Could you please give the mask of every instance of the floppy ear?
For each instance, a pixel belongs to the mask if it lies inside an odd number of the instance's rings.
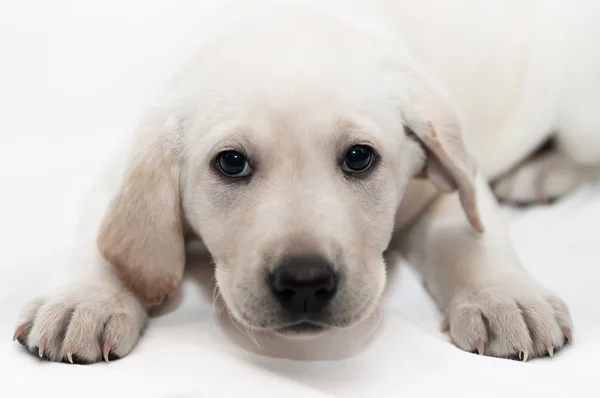
[[[407,95],[402,102],[404,117],[404,122],[409,134],[413,134],[423,145],[427,158],[423,170],[417,174],[416,178],[427,178],[440,189],[447,192],[458,190],[460,201],[470,223],[475,230],[482,233],[484,229],[478,209],[475,180],[478,168],[474,159],[467,150],[462,139],[460,120],[457,112],[452,103],[441,89],[422,72],[415,68],[410,74],[407,84]]]
[[[182,277],[185,263],[185,253],[180,210],[179,185],[179,162],[166,137],[156,137],[144,142],[137,142],[142,148],[132,157],[121,184],[110,204],[99,233],[97,242],[99,250],[104,259],[115,268],[122,281],[148,306],[156,305],[175,292]]]

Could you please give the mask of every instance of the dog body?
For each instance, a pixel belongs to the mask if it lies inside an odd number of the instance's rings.
[[[266,1],[234,3],[223,10],[216,26],[145,112],[130,148],[114,161],[85,204],[77,261],[81,275],[60,293],[32,301],[24,310],[15,336],[24,345],[53,360],[88,361],[129,354],[146,322],[146,310],[175,292],[184,272],[186,238],[199,238],[213,257],[218,287],[233,318],[246,327],[287,336],[310,336],[360,322],[372,313],[384,289],[386,256],[398,250],[419,270],[429,291],[444,313],[454,342],[462,349],[503,357],[550,355],[571,336],[571,319],[565,302],[539,284],[524,270],[513,250],[494,195],[506,200],[532,202],[563,196],[599,169],[600,147],[600,55],[593,51],[600,43],[600,8],[594,1],[409,1],[405,0],[343,1]],[[555,150],[531,156],[550,137],[556,140]]]

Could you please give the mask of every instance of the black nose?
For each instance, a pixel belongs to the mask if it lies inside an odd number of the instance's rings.
[[[275,268],[269,280],[272,291],[285,310],[296,315],[305,314],[315,314],[322,310],[335,294],[337,285],[336,275],[331,264],[324,258],[317,256],[295,256],[286,258]]]

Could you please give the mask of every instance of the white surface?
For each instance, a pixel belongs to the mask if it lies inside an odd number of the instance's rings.
[[[208,1],[147,1],[143,2],[123,1],[41,1],[0,2],[0,116],[2,121],[0,132],[0,331],[0,397],[26,397],[57,393],[83,396],[140,397],[247,396],[424,396],[437,393],[467,396],[514,396],[600,397],[600,258],[600,184],[590,184],[560,204],[520,213],[507,210],[513,237],[523,263],[539,281],[561,294],[569,304],[575,321],[574,344],[558,353],[554,359],[539,359],[525,363],[478,356],[457,350],[439,331],[440,316],[412,273],[405,269],[395,274],[383,305],[381,328],[368,340],[337,336],[312,344],[297,343],[293,348],[307,357],[317,352],[321,361],[284,360],[256,354],[242,347],[256,347],[251,341],[241,345],[227,322],[217,322],[212,302],[212,289],[187,278],[180,300],[152,320],[148,331],[130,357],[108,364],[78,366],[41,362],[10,341],[20,306],[60,279],[59,270],[64,269],[82,197],[109,150],[130,130],[154,78],[172,57],[173,44],[202,29]],[[92,130],[81,131],[80,120],[95,120]],[[196,274],[210,280],[210,269],[199,265]],[[343,354],[351,348],[358,350],[353,355]],[[259,345],[271,344],[259,338]]]

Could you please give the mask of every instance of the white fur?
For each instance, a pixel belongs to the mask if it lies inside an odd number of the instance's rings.
[[[427,287],[448,319],[451,336],[457,345],[466,350],[485,348],[486,355],[530,357],[544,355],[562,346],[572,327],[567,307],[555,294],[538,285],[519,263],[510,243],[489,184],[499,179],[496,192],[508,200],[534,201],[546,196],[560,196],[576,186],[600,163],[600,5],[599,1],[538,0],[509,1],[454,0],[334,0],[313,2],[259,1],[233,3],[221,13],[222,21],[149,108],[129,153],[110,163],[110,170],[89,197],[83,216],[79,263],[85,274],[59,295],[37,300],[24,310],[18,335],[31,350],[42,345],[47,357],[58,361],[75,352],[85,363],[102,359],[96,336],[109,343],[113,353],[123,356],[132,348],[146,322],[143,307],[105,260],[114,243],[99,253],[96,240],[113,198],[133,185],[125,175],[146,161],[147,153],[169,147],[185,161],[173,166],[184,197],[183,209],[188,221],[217,257],[217,280],[231,312],[241,318],[231,267],[220,266],[238,255],[220,233],[217,217],[199,201],[211,199],[205,185],[201,193],[192,181],[214,146],[242,120],[264,147],[274,138],[288,155],[321,138],[306,133],[317,126],[325,128],[331,113],[369,116],[353,119],[389,148],[404,148],[402,154],[389,155],[399,170],[386,197],[399,202],[395,220],[386,214],[381,227],[371,225],[373,252],[383,252],[393,231],[391,250],[399,248],[420,271]],[[460,120],[462,140],[481,170],[472,181],[462,181],[429,163],[429,176],[438,188],[458,186],[459,193],[441,193],[427,181],[408,182],[427,157],[402,135],[386,136],[400,121],[382,99],[395,95],[393,85],[403,86],[397,100],[405,122],[431,120],[454,127],[454,111]],[[353,230],[345,211],[368,201],[358,193],[358,204],[347,203],[336,207],[324,198],[337,195],[327,182],[333,178],[317,167],[306,166],[281,177],[313,173],[305,188],[319,195],[305,208],[297,208],[307,217],[294,219],[299,233],[309,237],[310,224],[304,225],[316,207],[351,234]],[[557,141],[556,155],[570,161],[534,161],[528,164],[530,178],[516,178],[514,169],[552,135]],[[168,188],[160,184],[147,199],[161,228],[173,221],[163,217],[173,199]],[[376,83],[363,80],[371,58],[390,60],[382,68],[404,65],[404,72],[384,74]],[[159,263],[140,270],[140,278],[179,277],[181,263],[164,270]],[[361,288],[374,299],[378,298],[386,275],[383,270]],[[289,208],[281,207],[281,191],[268,190],[275,214],[288,217]],[[289,136],[272,129],[271,118],[277,111],[285,115],[282,129],[295,130]],[[542,183],[533,192],[530,183],[540,175],[567,176]],[[282,232],[276,218],[262,227],[265,236]],[[481,235],[472,230],[461,209],[461,203],[474,227],[479,216],[486,232]],[[273,87],[272,96],[255,97],[253,89],[262,85]],[[314,94],[321,86],[334,87],[330,97]],[[475,205],[469,206],[468,186],[476,187]],[[418,138],[426,141],[433,132],[416,130]],[[468,164],[459,148],[450,157]],[[357,265],[349,264],[347,272],[366,273]],[[139,253],[143,266],[154,259]],[[104,328],[105,323],[118,319],[118,325]],[[313,44],[323,38],[331,47]],[[277,62],[278,69],[266,68],[270,62]],[[387,58],[389,49],[397,49],[397,54]],[[153,256],[169,256],[162,249]],[[410,105],[413,93],[418,103]],[[257,295],[261,287],[253,282]],[[66,339],[58,337],[66,329]]]

